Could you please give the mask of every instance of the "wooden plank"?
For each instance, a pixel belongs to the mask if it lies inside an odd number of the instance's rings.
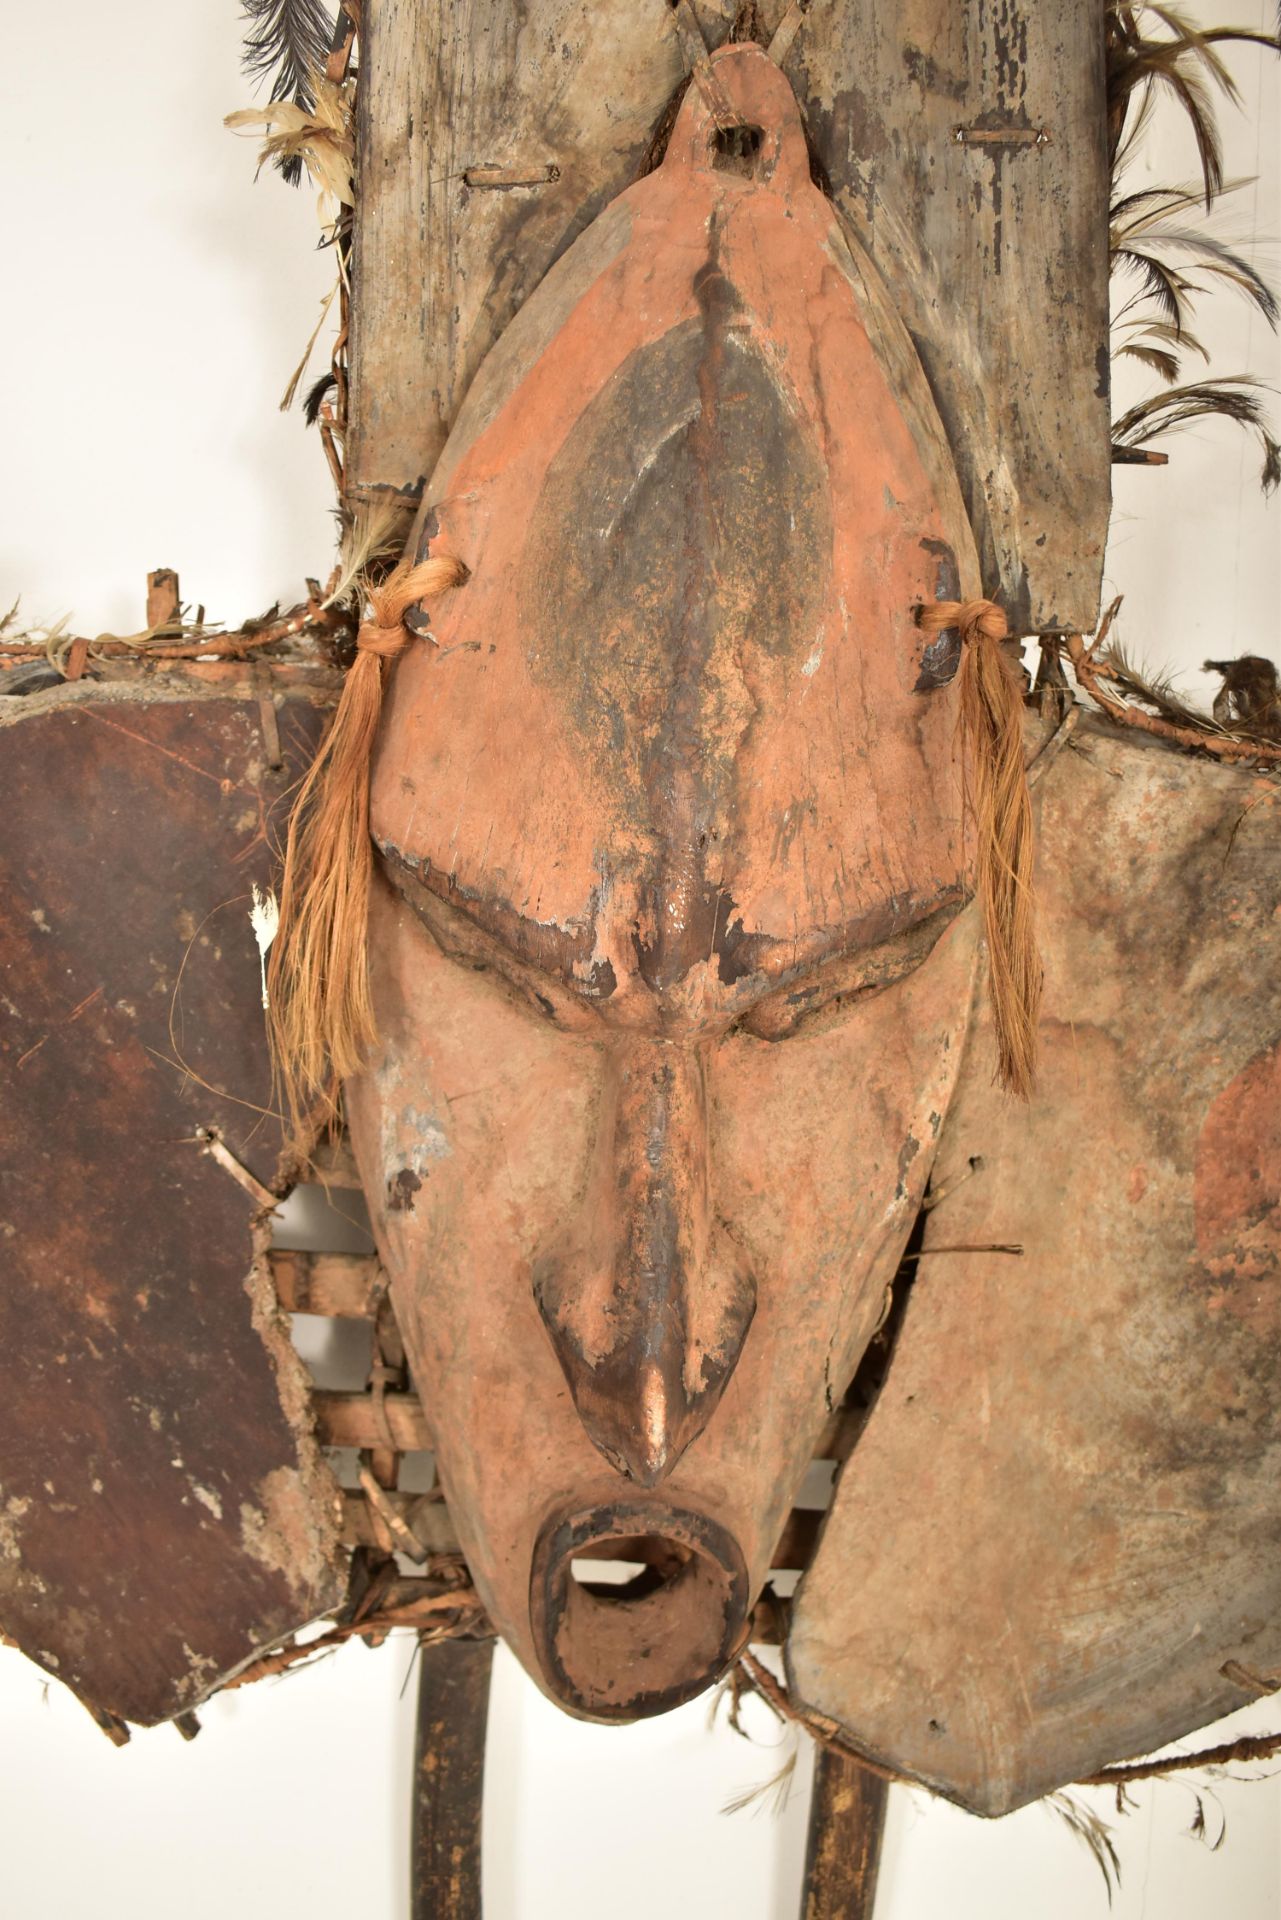
[[[433,1443],[419,1397],[408,1393],[386,1393],[380,1404],[371,1393],[316,1390],[312,1396],[312,1407],[321,1444],[338,1447],[391,1448],[397,1452],[430,1450]]]
[[[270,1272],[280,1306],[283,1310],[339,1318],[367,1319],[373,1317],[380,1292],[380,1267],[376,1256],[310,1253],[290,1250],[274,1250],[270,1256]]]
[[[416,1732],[413,1817],[411,1840],[411,1920],[480,1920],[482,1908],[481,1873],[481,1831],[488,1704],[494,1642],[457,1640],[421,1645]]]
[[[351,405],[347,469],[349,499],[385,489],[412,491],[430,472],[479,362],[557,257],[640,169],[656,123],[686,70],[673,11],[664,0],[528,0],[464,0],[448,7],[425,7],[420,0],[370,0],[362,24]],[[713,39],[722,38],[735,7],[729,0],[696,8]],[[493,171],[529,178],[530,185],[501,184]]]
[[[847,1],[794,14],[783,66],[804,106],[817,157],[843,213],[876,262],[915,341],[948,431],[990,590],[1004,601],[1016,631],[1094,627],[1110,498],[1107,368],[1106,170],[1101,29],[1091,0],[897,0],[870,10]],[[556,258],[637,174],[687,62],[676,13],[664,0],[527,0],[473,0],[442,10],[407,0],[368,0],[362,51],[348,485],[352,500],[386,488],[412,495],[433,466],[480,361]],[[735,6],[703,3],[693,9],[710,46],[725,39]],[[759,8],[766,33],[785,16],[782,1]]]
[[[339,1602],[344,1588],[334,1486],[311,1436],[305,1378],[276,1309],[250,1226],[281,1153],[262,1026],[258,957],[249,923],[250,884],[268,885],[283,804],[314,747],[322,716],[307,696],[283,700],[280,717],[286,765],[267,764],[258,698],[223,698],[183,676],[135,675],[134,685],[84,682],[0,703],[0,996],[6,1011],[0,1038],[0,1623],[31,1656],[110,1716],[149,1723],[186,1711],[256,1650]]]
[[[431,1553],[452,1553],[460,1551],[454,1525],[443,1502],[425,1500],[420,1496],[388,1490],[387,1497],[423,1547]],[[793,1510],[770,1560],[775,1570],[805,1570],[813,1556],[824,1514],[816,1510]],[[343,1497],[342,1541],[348,1547],[384,1545],[376,1518],[362,1494],[348,1491]],[[626,1540],[611,1544],[609,1552],[587,1553],[583,1558],[629,1558]]]
[[[1102,15],[1090,0],[895,0],[889,5],[812,7],[783,65],[805,105],[815,146],[844,215],[877,264],[918,348],[949,436],[979,549],[986,590],[1004,603],[1014,632],[1094,629],[1110,503],[1107,211]]]
[[[425,1500],[422,1496],[387,1490],[384,1497],[408,1527],[425,1552],[433,1554],[459,1554],[461,1550],[452,1520],[443,1501]],[[384,1529],[363,1494],[348,1491],[343,1495],[342,1542],[349,1547],[376,1547],[389,1552],[395,1541],[389,1542]]]
[[[800,1920],[872,1920],[875,1900],[889,1790],[887,1782],[852,1759],[829,1748],[821,1747],[816,1751]]]

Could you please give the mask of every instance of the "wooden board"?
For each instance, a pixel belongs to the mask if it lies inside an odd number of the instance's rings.
[[[897,0],[873,9],[822,0],[803,11],[775,0],[759,9],[766,32],[785,22],[776,51],[805,108],[815,155],[849,224],[874,257],[918,346],[952,442],[990,592],[1002,598],[1017,630],[1094,627],[1109,505],[1106,206],[1101,32],[1091,0]],[[444,10],[407,0],[368,0],[362,45],[348,487],[352,499],[383,489],[414,492],[430,472],[481,360],[553,262],[645,165],[656,129],[691,63],[690,11],[656,0],[467,0]],[[710,47],[727,37],[735,7],[702,0],[692,9]],[[984,136],[957,143],[958,126]]]
[[[411,1920],[482,1920],[481,1843],[487,1721],[494,1641],[457,1641],[420,1646],[415,1761],[415,1782],[411,1850]]]
[[[798,1696],[844,1723],[863,1751],[983,1813],[998,1814],[1111,1762],[1160,1747],[1251,1699],[1281,1667],[1281,886],[1274,782],[1103,730],[1101,723],[1055,762],[1042,787],[1041,895],[1047,977],[1039,1089],[1028,1110],[993,1089],[990,1035],[972,1044],[938,1149],[935,1185],[960,1181],[928,1218],[926,1248],[884,1388],[843,1471],[815,1560],[800,1589],[788,1659]],[[929,1247],[1009,1244],[1024,1254],[927,1255]]]
[[[95,1705],[146,1724],[188,1709],[256,1650],[339,1601],[342,1593],[336,1493],[311,1438],[304,1378],[276,1314],[265,1266],[253,1271],[250,1220],[262,1203],[201,1148],[200,1129],[215,1129],[250,1183],[273,1180],[281,1138],[261,1109],[269,1103],[257,955],[248,917],[251,882],[268,883],[280,803],[315,744],[321,713],[306,693],[283,701],[265,728],[257,690],[219,697],[191,678],[102,687],[88,683],[0,702],[0,794],[5,826],[0,874],[0,1625],[35,1659]]]
[[[895,0],[893,5],[845,6],[815,0],[783,66],[808,110],[813,140],[839,205],[886,280],[917,346],[950,437],[990,594],[1002,600],[1014,632],[1094,629],[1110,504],[1107,211],[1102,13],[1094,0]]]
[[[889,1786],[884,1779],[832,1748],[820,1747],[816,1750],[803,1885],[799,1920],[873,1920],[888,1801]]]

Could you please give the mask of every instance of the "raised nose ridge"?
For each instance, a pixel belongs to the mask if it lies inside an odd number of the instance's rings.
[[[712,1217],[703,1061],[696,1048],[637,1041],[611,1060],[591,1178],[580,1212],[559,1246],[537,1263],[535,1294],[584,1426],[596,1446],[619,1471],[646,1488],[662,1482],[707,1422],[737,1361],[755,1306],[755,1285],[736,1249]]]

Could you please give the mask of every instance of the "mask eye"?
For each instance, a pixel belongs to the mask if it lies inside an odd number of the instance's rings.
[[[961,900],[950,904],[878,946],[852,955],[836,956],[811,973],[767,995],[737,1021],[738,1029],[770,1042],[786,1039],[804,1028],[809,1029],[823,1017],[836,1020],[857,1001],[873,998],[912,974],[930,954],[941,935],[968,902]]]
[[[388,880],[412,910],[441,953],[453,963],[470,972],[487,975],[512,1001],[544,1022],[576,1032],[595,1022],[596,1016],[591,1004],[531,963],[519,959],[461,909],[445,901],[404,866],[383,854],[379,862]]]

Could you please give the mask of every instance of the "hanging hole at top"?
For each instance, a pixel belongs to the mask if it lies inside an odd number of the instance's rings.
[[[712,145],[712,161],[715,169],[737,173],[750,178],[758,173],[764,142],[763,130],[758,126],[747,124],[736,124],[716,129]]]

